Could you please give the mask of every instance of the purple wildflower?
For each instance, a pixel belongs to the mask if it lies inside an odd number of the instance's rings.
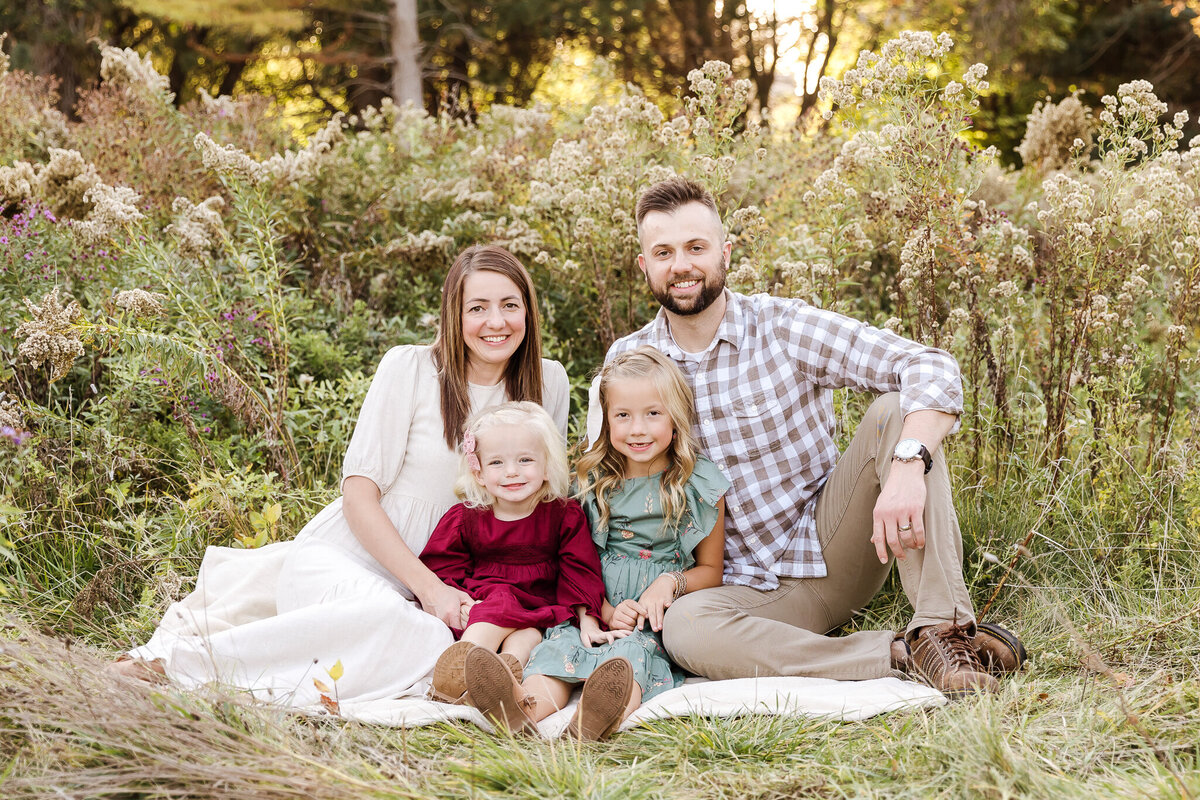
[[[29,431],[18,431],[10,426],[4,426],[0,428],[0,437],[8,438],[15,444],[19,446],[24,444],[32,435]]]

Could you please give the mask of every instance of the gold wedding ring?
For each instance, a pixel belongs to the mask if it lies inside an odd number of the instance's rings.
[[[909,524],[898,526],[898,531],[908,531],[912,529],[911,522]]]

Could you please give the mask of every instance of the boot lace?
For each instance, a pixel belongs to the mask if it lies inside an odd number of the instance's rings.
[[[938,634],[945,648],[946,655],[954,666],[962,669],[979,670],[978,658],[971,644],[971,638],[965,626],[960,626],[956,622]]]

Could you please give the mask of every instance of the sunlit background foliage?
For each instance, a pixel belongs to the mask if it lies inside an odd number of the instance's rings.
[[[375,364],[389,346],[433,339],[440,282],[456,251],[476,242],[504,243],[532,270],[542,296],[546,349],[573,377],[576,428],[587,378],[612,340],[642,325],[655,310],[637,269],[633,208],[639,188],[674,173],[699,179],[718,195],[734,250],[730,281],[736,288],[805,299],[952,351],[963,367],[968,398],[962,431],[948,443],[965,537],[967,580],[988,615],[1019,620],[1037,654],[1034,677],[1054,680],[1106,662],[1196,687],[1197,569],[1200,485],[1197,336],[1200,324],[1200,138],[1196,138],[1196,14],[1183,3],[816,3],[799,10],[799,28],[757,6],[711,5],[712,20],[681,20],[674,4],[631,2],[600,10],[578,4],[419,4],[421,102],[394,103],[389,28],[397,4],[208,3],[39,3],[43,18],[4,6],[11,33],[0,62],[0,513],[0,603],[38,625],[111,649],[144,638],[167,604],[189,589],[205,545],[255,546],[290,537],[335,492],[341,457]],[[789,29],[809,80],[765,75]],[[903,607],[887,601],[865,623],[899,624]],[[904,32],[915,23],[937,23],[955,35]],[[839,397],[839,413],[852,427],[859,401]]]

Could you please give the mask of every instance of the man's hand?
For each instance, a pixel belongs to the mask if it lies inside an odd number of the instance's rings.
[[[468,594],[456,588],[440,582],[418,598],[424,610],[442,621],[449,627],[461,630],[462,612],[464,605],[468,608],[475,602]]]
[[[920,460],[909,462],[893,461],[887,481],[882,488],[873,512],[873,533],[871,539],[881,563],[888,563],[888,547],[898,559],[905,559],[905,549],[922,549],[925,544],[923,517],[926,495],[924,463]]]
[[[664,574],[655,579],[646,589],[639,598],[639,603],[645,610],[645,617],[650,623],[651,631],[661,631],[666,608],[670,606],[673,600],[675,583],[674,579],[669,575]]]

